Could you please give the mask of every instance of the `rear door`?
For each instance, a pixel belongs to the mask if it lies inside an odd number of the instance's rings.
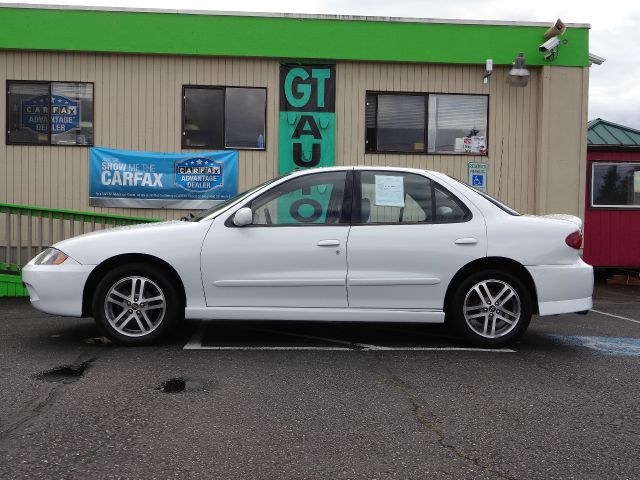
[[[348,287],[349,307],[358,308],[419,309],[442,310],[445,292],[451,279],[460,268],[472,260],[486,255],[486,229],[484,219],[476,209],[472,209],[441,185],[424,176],[414,173],[379,170],[356,170],[354,189],[354,215],[348,243]]]

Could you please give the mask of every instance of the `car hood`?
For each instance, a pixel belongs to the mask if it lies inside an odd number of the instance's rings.
[[[172,254],[176,257],[179,251],[198,252],[205,234],[212,222],[186,222],[177,220],[164,222],[139,224],[106,229],[81,235],[56,243],[52,246],[62,251],[81,264],[95,265],[110,257],[126,254],[141,254],[152,255],[164,258]]]

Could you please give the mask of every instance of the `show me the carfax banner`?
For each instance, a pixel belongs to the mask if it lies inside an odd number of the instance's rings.
[[[237,194],[238,184],[238,151],[221,151],[197,153],[158,153],[100,148],[91,148],[89,159],[89,202],[90,206],[109,207],[195,209],[204,209],[226,200]]]

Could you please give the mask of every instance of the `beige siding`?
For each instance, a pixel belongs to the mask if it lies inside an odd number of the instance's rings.
[[[536,182],[539,187],[539,193],[536,199],[536,213],[562,212],[571,213],[583,217],[585,201],[586,173],[586,138],[588,77],[588,68],[544,67],[540,84],[540,113],[539,117],[540,143],[536,174]]]
[[[512,88],[507,83],[508,67],[496,67],[488,85],[482,83],[484,68],[480,66],[420,64],[386,64],[343,62],[337,64],[336,133],[336,163],[342,165],[354,164],[402,166],[437,170],[467,181],[467,162],[472,161],[488,162],[488,191],[522,212],[534,213],[535,205],[535,172],[538,122],[537,116],[539,71],[532,68],[529,86],[525,88]],[[488,157],[452,155],[372,154],[364,152],[365,126],[365,94],[367,90],[375,91],[489,94],[488,142]]]
[[[508,67],[497,66],[488,85],[482,84],[483,66],[338,62],[336,68],[336,163],[340,165],[354,164],[404,166],[435,169],[465,180],[468,161],[487,161],[489,170],[488,191],[524,213],[543,213],[549,209],[579,213],[584,186],[585,127],[588,69],[575,68],[532,68],[529,87],[512,89],[506,81]],[[279,60],[107,54],[0,51],[0,79],[82,81],[95,82],[95,145],[104,147],[171,152],[180,152],[182,86],[188,84],[267,87],[267,151],[240,151],[240,190],[277,175],[277,151]],[[488,156],[364,154],[366,90],[448,93],[489,94]],[[0,201],[79,210],[89,210],[161,218],[177,218],[183,211],[133,209],[93,209],[88,207],[88,149],[83,147],[6,146],[3,140],[0,144]],[[6,96],[0,94],[0,124],[6,132]]]
[[[24,80],[79,81],[94,82],[94,110],[95,146],[166,152],[181,152],[181,104],[182,86],[187,84],[267,87],[267,151],[240,151],[240,190],[277,175],[277,96],[280,64],[275,60],[121,55],[78,53],[17,52],[0,51],[0,80]],[[121,209],[89,208],[88,203],[88,147],[46,147],[6,145],[4,139],[0,147],[0,201],[5,202],[81,210],[91,210],[128,215],[161,218],[175,218],[185,213],[177,210]],[[0,95],[0,124],[6,132],[6,95]]]

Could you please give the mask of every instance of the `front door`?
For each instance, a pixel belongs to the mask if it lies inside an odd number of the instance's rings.
[[[202,251],[202,273],[207,306],[216,307],[278,307],[283,308],[304,307],[313,308],[324,307],[347,308],[346,277],[347,269],[346,252],[350,218],[352,171],[343,170],[308,174],[294,178],[273,187],[246,205],[253,210],[253,224],[242,227],[233,226],[232,218],[216,218],[205,239]]]
[[[419,309],[442,310],[444,298],[448,284],[457,271],[472,260],[486,256],[486,230],[484,220],[479,212],[474,213],[461,201],[437,183],[421,175],[413,173],[373,170],[357,172],[354,193],[355,202],[354,221],[349,236],[348,289],[349,307],[360,308]]]

